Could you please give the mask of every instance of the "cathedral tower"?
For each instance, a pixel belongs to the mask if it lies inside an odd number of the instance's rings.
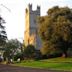
[[[32,8],[32,4],[29,4],[27,9],[26,7],[25,14],[25,31],[24,36],[25,34],[24,40],[26,47],[29,43],[30,44],[34,45],[37,50],[40,48],[41,48],[41,40],[38,35],[37,30],[38,30],[37,27],[37,21],[36,20],[39,15],[40,17],[40,8],[41,7],[37,6],[37,10],[34,10],[33,12]]]

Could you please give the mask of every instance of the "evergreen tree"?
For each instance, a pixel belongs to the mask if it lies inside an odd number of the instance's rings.
[[[5,21],[0,15],[0,47],[4,47],[5,43],[6,45],[7,35],[5,29],[4,23],[5,25]]]

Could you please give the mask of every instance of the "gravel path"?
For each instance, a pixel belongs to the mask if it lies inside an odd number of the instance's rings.
[[[57,71],[51,70],[39,69],[33,68],[21,67],[13,66],[0,64],[0,72],[70,72],[68,71]]]

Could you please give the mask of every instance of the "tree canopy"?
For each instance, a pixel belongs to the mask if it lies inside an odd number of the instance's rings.
[[[5,20],[0,16],[0,47],[4,47],[5,43],[6,45],[7,35],[5,29],[4,22],[5,24]]]
[[[45,46],[47,51],[45,52],[47,53],[49,49],[60,49],[65,55],[66,56],[67,56],[67,52],[68,48],[71,48],[72,44],[72,10],[71,9],[67,7],[63,7],[59,8],[60,7],[56,6],[48,10],[47,15],[48,13],[48,15],[41,17],[39,17],[38,22],[38,31],[41,38],[43,42],[43,44],[46,44],[46,46]]]
[[[6,42],[6,47],[4,53],[4,57],[8,59],[9,60],[13,58],[14,56],[15,55],[19,52],[21,52],[21,43],[16,39],[10,39],[12,40],[8,40],[7,44]]]

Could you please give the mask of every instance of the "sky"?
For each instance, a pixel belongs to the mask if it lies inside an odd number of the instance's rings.
[[[24,38],[25,24],[25,10],[29,3],[32,4],[33,8],[33,10],[35,10],[38,4],[41,8],[41,16],[43,16],[47,14],[47,11],[48,9],[53,7],[54,6],[58,6],[62,7],[67,6],[71,8],[72,8],[72,0],[0,0],[0,14],[6,22],[5,27],[6,25],[6,30],[8,38],[9,39],[19,39],[21,42]]]

